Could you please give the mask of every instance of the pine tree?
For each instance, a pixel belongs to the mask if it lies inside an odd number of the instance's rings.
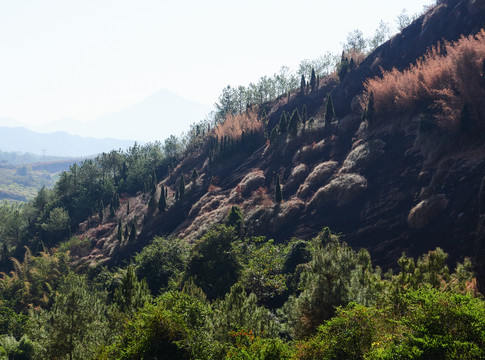
[[[124,275],[121,280],[121,283],[115,291],[114,298],[115,303],[119,306],[121,311],[125,313],[133,311],[143,306],[150,298],[147,284],[145,280],[139,281],[135,273],[133,266],[129,265]]]
[[[167,204],[167,200],[165,190],[163,184],[161,187],[161,192],[159,201],[158,205],[159,211],[164,211],[166,208]]]
[[[349,65],[349,70],[353,70],[356,66],[354,59],[351,57]]]
[[[300,94],[304,94],[305,90],[306,83],[304,74],[301,75]]]
[[[280,134],[283,134],[287,132],[288,128],[288,119],[287,115],[285,111],[283,111],[280,117],[280,119],[278,129]]]
[[[227,226],[231,226],[235,228],[236,232],[239,233],[244,220],[243,213],[241,209],[236,205],[233,205],[226,219],[225,223]]]
[[[281,187],[280,184],[279,174],[277,174],[276,178],[275,195],[275,200],[277,203],[281,203],[283,198],[282,193]]]
[[[300,116],[298,110],[299,109],[295,109],[290,117],[288,128],[288,131],[291,136],[293,136],[293,137],[297,135],[300,119]]]
[[[128,223],[127,225],[126,223],[125,228],[124,235],[124,239],[127,240],[129,235]]]
[[[122,239],[122,223],[121,219],[119,219],[118,226],[117,234],[117,238],[121,243]]]
[[[314,91],[316,87],[316,74],[314,68],[312,68],[311,76],[310,85],[311,90]]]
[[[301,121],[304,127],[306,124],[308,115],[307,114],[307,108],[305,103],[302,108],[301,119]]]
[[[342,54],[340,66],[338,72],[338,74],[340,81],[344,81],[343,80],[348,72],[349,68],[349,61],[347,57],[346,58],[343,51]]]
[[[133,243],[135,241],[136,237],[136,227],[134,222],[132,222],[131,229],[128,241],[129,243]]]
[[[191,182],[194,183],[195,183],[199,176],[199,175],[196,168],[194,168],[191,176]]]
[[[335,112],[334,110],[332,98],[330,92],[327,96],[326,100],[325,109],[325,114],[324,118],[325,122],[325,126],[329,126],[335,116]]]

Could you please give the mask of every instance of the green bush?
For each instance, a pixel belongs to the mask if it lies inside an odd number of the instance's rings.
[[[196,285],[202,289],[209,299],[215,299],[224,296],[238,279],[240,268],[236,254],[233,248],[233,243],[237,237],[233,228],[220,225],[210,230],[197,242],[192,250],[191,256],[189,261],[186,275],[193,278]]]
[[[210,310],[207,304],[190,295],[177,292],[167,292],[157,299],[155,304],[148,303],[134,315],[133,319],[127,322],[117,342],[104,348],[96,358],[100,359],[185,359],[205,357],[206,347],[207,342],[199,330],[205,322],[206,317]]]
[[[189,249],[187,243],[181,240],[176,238],[155,237],[152,242],[148,245],[138,254],[134,257],[134,264],[137,276],[142,279],[145,278],[149,288],[154,295],[158,294],[161,290],[166,290],[171,279],[176,279],[184,270],[188,255]]]

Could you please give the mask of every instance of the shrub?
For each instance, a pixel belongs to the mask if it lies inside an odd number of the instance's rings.
[[[237,237],[233,228],[220,225],[209,230],[195,245],[192,251],[188,264],[186,275],[189,277],[193,277],[195,284],[203,290],[210,300],[221,297],[228,292],[230,288],[237,280],[239,273],[239,265],[232,244]]]
[[[189,249],[186,243],[182,240],[175,238],[155,237],[152,242],[143,249],[140,253],[135,256],[134,264],[138,277],[146,279],[149,288],[153,294],[157,294],[162,289],[166,289],[171,279],[175,279],[184,269],[188,257]]]
[[[236,344],[235,346],[231,346],[227,352],[226,359],[245,360],[253,359],[264,360],[277,360],[292,359],[292,351],[287,343],[284,343],[280,338],[272,339],[267,339],[256,336],[253,335],[252,331],[247,331],[241,330],[231,333],[231,334]]]
[[[485,88],[483,84],[483,71],[482,66],[485,55],[485,31],[483,30],[474,36],[463,37],[454,43],[448,42],[434,46],[420,59],[408,69],[401,72],[396,69],[383,73],[381,78],[368,79],[365,83],[364,105],[373,92],[376,117],[382,117],[398,113],[413,113],[425,111],[431,111],[437,124],[443,128],[456,129],[460,127],[460,119],[465,118],[468,123],[462,127],[469,128],[471,120],[483,129],[485,125],[483,121],[485,111],[485,103],[475,100],[485,98]],[[467,114],[464,118],[461,113],[465,107]]]
[[[214,130],[216,135],[220,138],[227,136],[234,140],[240,139],[243,133],[258,132],[263,131],[262,122],[258,120],[257,114],[253,111],[248,111],[243,113],[235,115],[229,114],[225,117],[224,121],[218,125]]]

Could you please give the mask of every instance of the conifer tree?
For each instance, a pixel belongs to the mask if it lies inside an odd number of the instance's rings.
[[[124,275],[121,280],[121,283],[115,291],[114,298],[115,303],[119,306],[121,311],[125,313],[133,311],[143,306],[150,298],[147,284],[145,280],[139,281],[138,280],[132,265],[129,265]]]
[[[166,208],[167,204],[167,200],[165,190],[163,185],[162,184],[161,191],[159,202],[158,205],[159,211],[164,211]]]
[[[288,119],[287,115],[285,111],[283,111],[280,117],[279,125],[278,130],[279,128],[279,133],[282,134],[286,133],[288,129]]]
[[[199,176],[198,172],[196,168],[194,168],[191,176],[191,182],[194,183],[195,183],[195,182]]]
[[[130,204],[128,199],[127,204],[127,210],[126,215],[129,215],[130,213]]]
[[[352,70],[356,67],[355,62],[353,58],[354,57],[351,57],[349,65],[349,70]]]
[[[298,109],[296,108],[290,117],[288,128],[288,131],[291,136],[296,136],[297,134],[300,120],[300,116],[298,112]]]
[[[122,240],[122,222],[120,217],[118,224],[117,237],[117,239],[121,242]]]
[[[340,81],[344,81],[343,80],[347,73],[349,69],[349,61],[347,57],[346,58],[343,51],[342,54],[340,66],[338,72],[338,74]]]
[[[275,125],[272,130],[270,136],[270,145],[273,146],[277,143],[279,130],[279,126],[277,125]]]
[[[325,109],[325,117],[324,115],[325,122],[325,126],[331,125],[330,124],[333,119],[334,119],[335,115],[332,98],[330,92],[327,96],[326,100]]]
[[[134,222],[132,222],[131,229],[128,241],[130,242],[128,243],[133,243],[135,241],[136,237],[136,227]]]
[[[317,79],[316,78],[316,74],[314,68],[312,68],[311,76],[310,85],[311,90],[314,91],[316,87],[316,83]]]
[[[306,83],[304,74],[301,75],[300,94],[304,94],[305,90]]]
[[[225,222],[227,226],[231,226],[235,228],[236,232],[239,233],[244,220],[243,214],[241,209],[237,205],[233,205],[227,217]]]
[[[304,127],[306,124],[308,115],[307,114],[307,108],[305,103],[302,108],[301,119],[301,121]]]
[[[282,193],[281,187],[280,184],[279,174],[277,174],[276,178],[275,195],[275,200],[277,203],[281,203],[283,198]]]
[[[127,225],[126,223],[125,228],[124,235],[124,239],[127,240],[129,235],[128,223]]]

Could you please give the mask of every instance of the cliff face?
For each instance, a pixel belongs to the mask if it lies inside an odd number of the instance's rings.
[[[441,146],[442,151],[433,155],[434,138],[423,139],[417,117],[395,114],[385,122],[371,128],[361,120],[362,109],[357,100],[362,93],[364,80],[394,67],[402,70],[425,53],[426,49],[442,40],[452,41],[476,32],[482,27],[485,16],[485,1],[452,1],[441,2],[371,54],[340,83],[334,79],[323,79],[318,90],[305,94],[293,94],[291,100],[281,99],[267,107],[268,132],[277,124],[283,111],[290,112],[305,106],[309,117],[315,118],[315,125],[294,137],[280,137],[276,145],[270,146],[262,136],[253,141],[251,147],[243,148],[228,158],[210,162],[205,152],[185,159],[162,184],[174,189],[181,173],[189,174],[195,166],[202,176],[187,187],[185,197],[162,213],[146,204],[137,218],[142,228],[136,244],[121,248],[112,245],[114,233],[99,243],[94,253],[106,259],[117,259],[141,247],[156,235],[176,235],[193,242],[213,224],[223,221],[232,206],[237,204],[245,212],[245,228],[250,235],[265,235],[280,241],[293,237],[310,238],[326,226],[343,235],[345,241],[354,246],[367,248],[378,264],[388,267],[404,252],[414,257],[439,246],[449,253],[451,265],[465,256],[474,256],[479,259],[484,250],[484,191],[481,186],[485,173],[485,150],[481,142],[460,149]],[[331,124],[323,124],[324,98],[332,92],[337,119]],[[282,203],[274,203],[275,175],[280,177],[284,199]],[[483,279],[483,269],[477,266]]]

